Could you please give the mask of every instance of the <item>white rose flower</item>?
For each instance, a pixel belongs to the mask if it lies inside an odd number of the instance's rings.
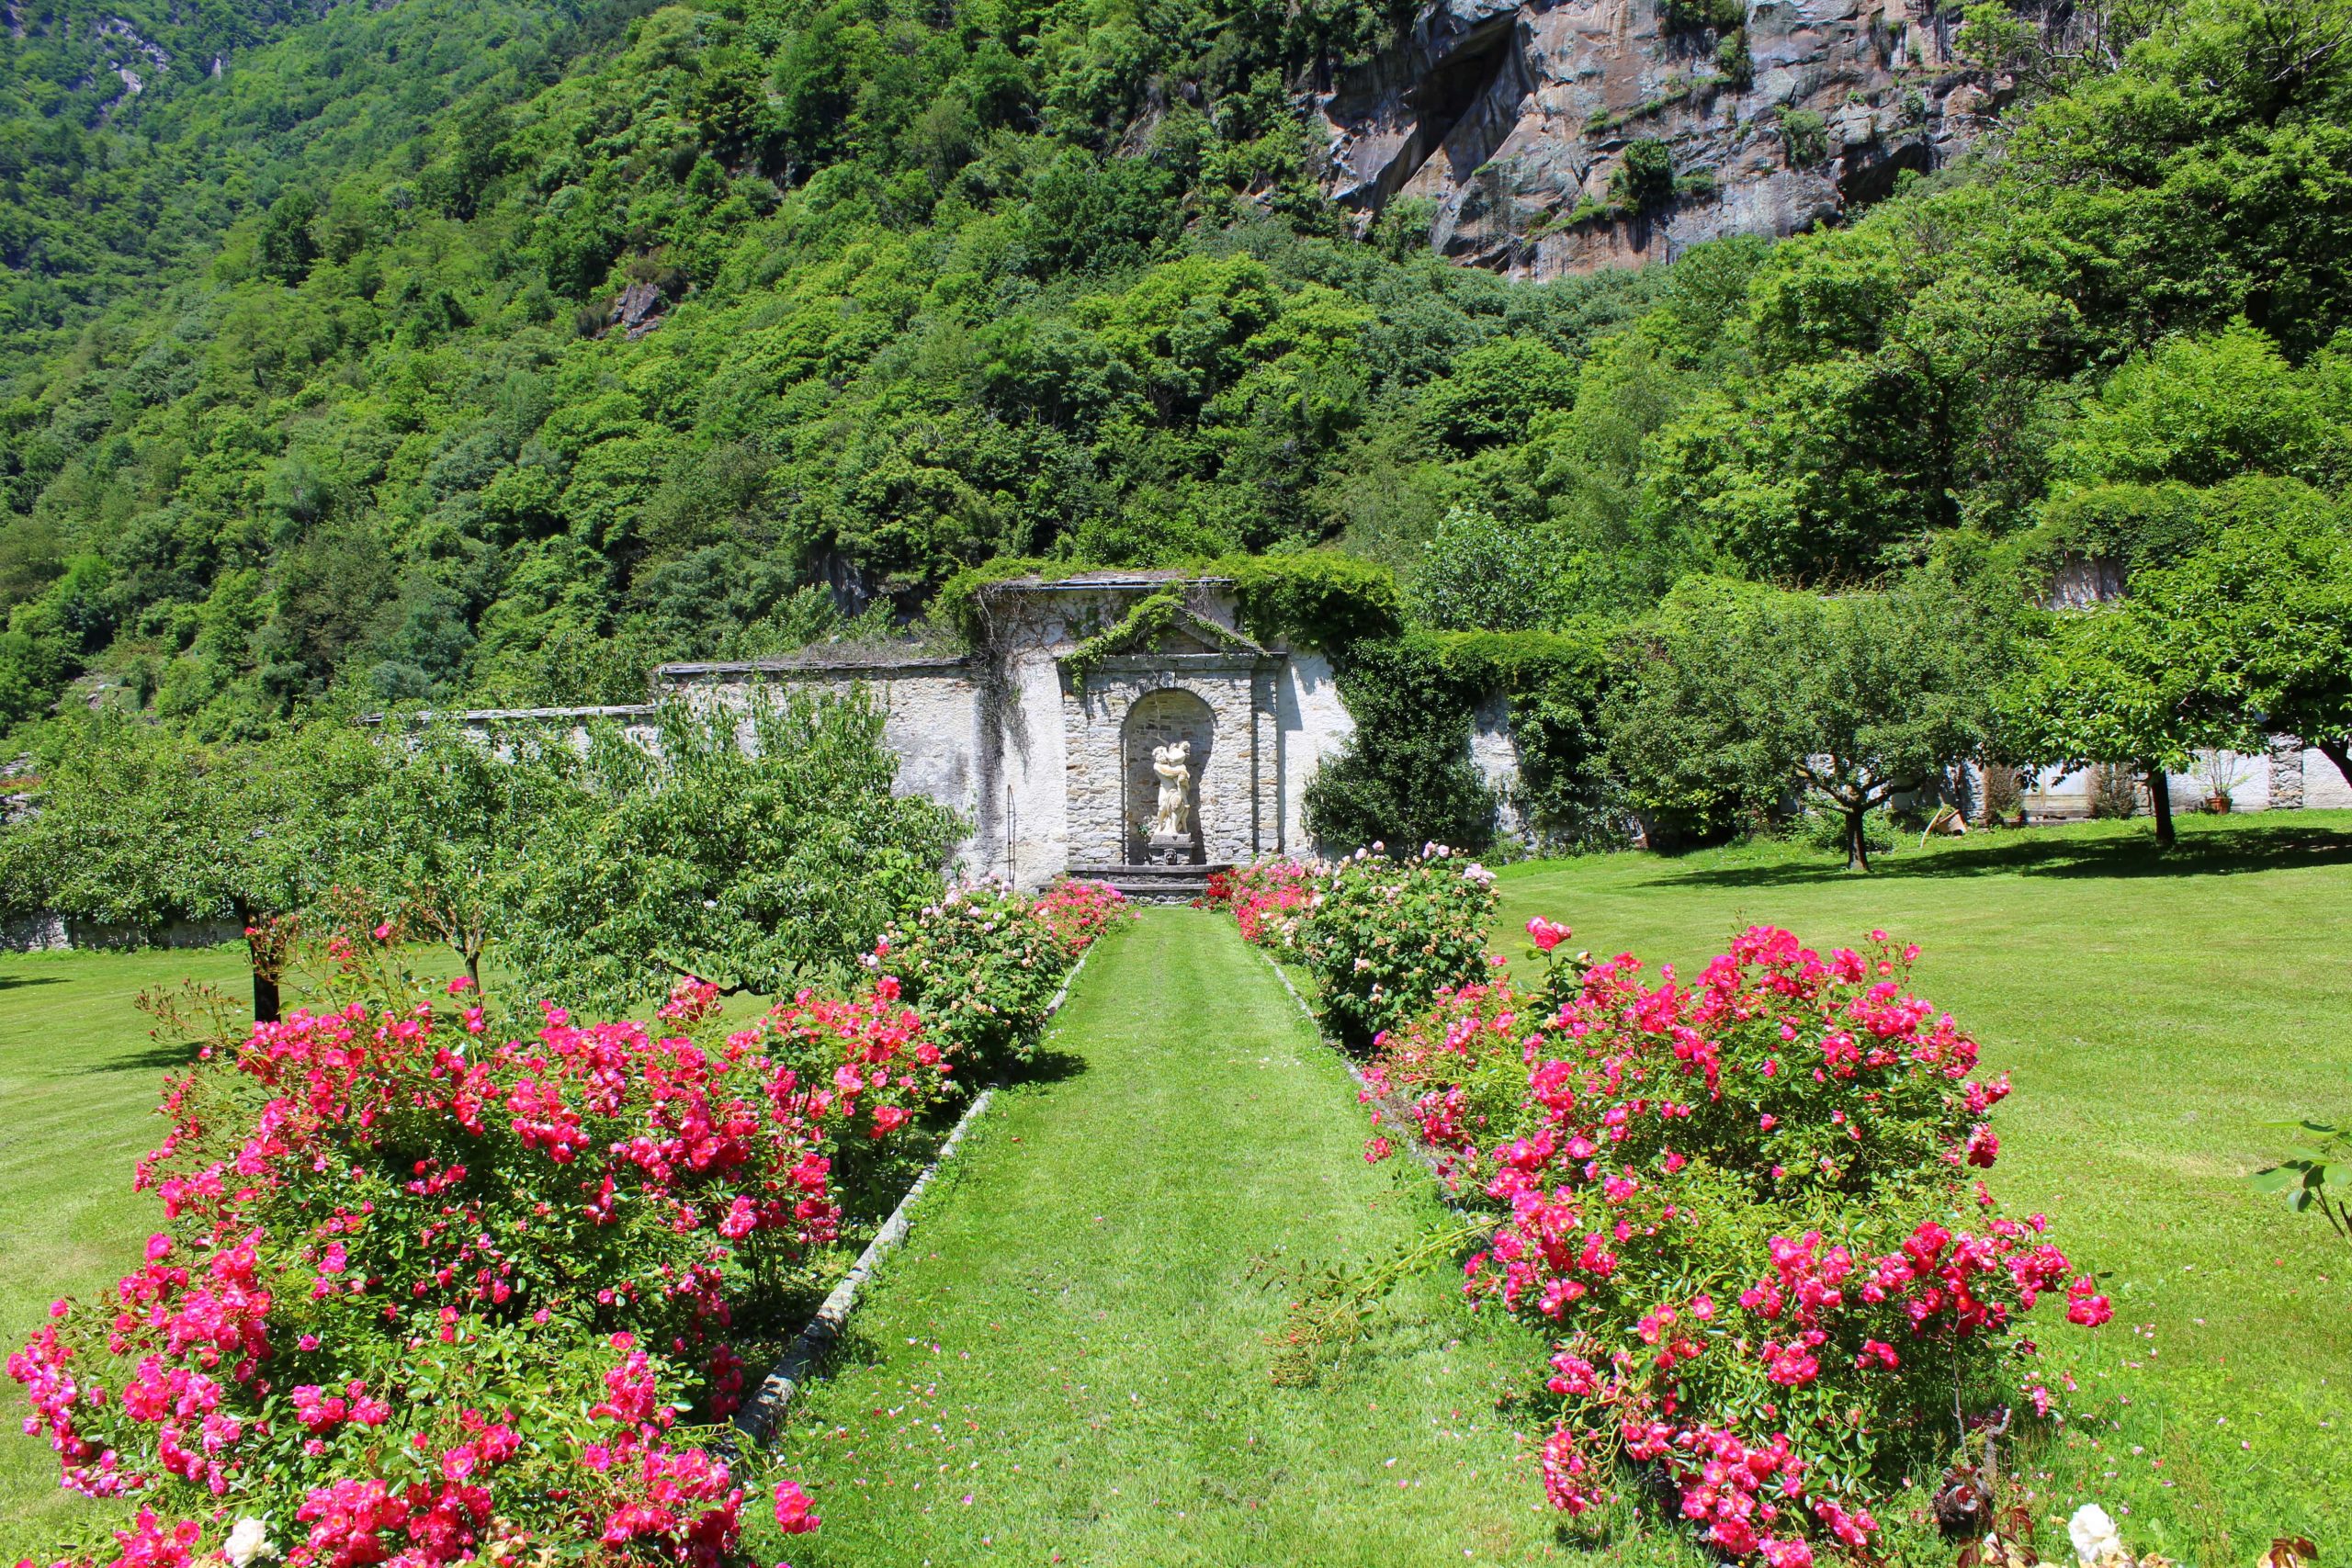
[[[2086,1564],[2097,1564],[2113,1556],[2130,1560],[2115,1521],[2103,1507],[2094,1503],[2086,1503],[2075,1511],[2067,1523],[2068,1535],[2079,1559]]]
[[[275,1551],[268,1540],[266,1523],[259,1517],[245,1516],[239,1518],[228,1536],[223,1551],[227,1561],[236,1568],[246,1568],[257,1559],[275,1556]]]

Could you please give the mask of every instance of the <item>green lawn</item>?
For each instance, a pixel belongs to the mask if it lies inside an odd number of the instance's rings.
[[[190,1059],[186,1048],[158,1046],[134,1004],[140,989],[175,986],[183,976],[208,979],[238,997],[248,976],[242,950],[0,955],[0,1359],[13,1351],[58,1295],[103,1290],[137,1261],[138,1247],[161,1214],[152,1196],[132,1194],[131,1164],[166,1131],[154,1113],[161,1072]],[[15,1383],[0,1383],[0,1407],[9,1426],[0,1436],[0,1562],[43,1551],[74,1513],[95,1506],[57,1487],[55,1460],[45,1442],[17,1436],[14,1427],[26,1408]]]
[[[1267,967],[1221,916],[1159,908],[1097,951],[1053,1034],[1057,1073],[1000,1096],[917,1219],[910,1250],[888,1264],[852,1322],[857,1347],[795,1407],[779,1459],[810,1486],[824,1529],[789,1547],[799,1568],[855,1564],[1390,1564],[1555,1561],[1566,1558],[1504,1397],[1523,1390],[1542,1351],[1512,1324],[1468,1314],[1444,1275],[1423,1275],[1349,1362],[1310,1388],[1275,1388],[1268,1373],[1285,1299],[1259,1278],[1261,1266],[1338,1263],[1405,1240],[1444,1217],[1418,1165],[1363,1163],[1364,1122],[1351,1083]]]
[[[1819,947],[1852,942],[1874,927],[1923,946],[1917,984],[1982,1041],[1987,1070],[2011,1069],[2018,1092],[1996,1115],[2003,1150],[1994,1187],[2008,1205],[2048,1212],[2068,1253],[2098,1268],[2117,1303],[2116,1322],[2093,1336],[2055,1321],[2042,1340],[2081,1387],[2082,1429],[2039,1454],[2041,1500],[2106,1499],[2134,1544],[2201,1565],[2249,1562],[2275,1534],[2306,1534],[2338,1553],[2352,1540],[2352,1251],[2312,1218],[2254,1194],[2241,1179],[2285,1147],[2267,1120],[2352,1111],[2352,813],[2312,813],[2280,818],[2184,818],[2178,852],[2156,855],[2145,823],[2098,824],[1971,839],[1888,856],[1871,876],[1849,875],[1822,855],[1770,843],[1670,858],[1623,854],[1511,866],[1501,873],[1500,949],[1521,953],[1525,920],[1539,912],[1574,926],[1572,946],[1696,967],[1746,924],[1778,923]]]
[[[1597,1554],[1540,1508],[1523,1406],[1542,1359],[1515,1326],[1466,1315],[1441,1276],[1403,1293],[1353,1359],[1309,1388],[1275,1388],[1268,1375],[1284,1302],[1265,1271],[1364,1258],[1442,1218],[1414,1165],[1365,1166],[1351,1086],[1264,965],[1218,917],[1159,909],[1099,949],[1056,1027],[1047,1075],[1000,1097],[859,1308],[847,1353],[796,1409],[780,1460],[812,1486],[826,1529],[780,1546],[803,1568],[831,1564],[1435,1562],[1588,1559]],[[1894,854],[1868,879],[1784,845],[1525,864],[1502,873],[1501,949],[1537,911],[1572,922],[1577,945],[1697,966],[1740,924],[1776,921],[1825,946],[1881,927],[1926,948],[1917,978],[2014,1076],[1996,1184],[2011,1205],[2050,1212],[2068,1249],[2104,1272],[2120,1315],[2095,1336],[2052,1322],[2044,1342],[2081,1388],[2068,1438],[2040,1445],[2031,1480],[2045,1516],[2095,1496],[2118,1510],[2133,1542],[2204,1568],[2247,1562],[2274,1533],[2307,1533],[2335,1553],[2352,1536],[2341,1476],[2352,1471],[2352,1248],[2246,1189],[2241,1176],[2283,1146],[2265,1120],[2352,1109],[2352,813],[2184,823],[2181,850],[2155,857],[2143,823],[2040,830]],[[55,1294],[101,1289],[134,1258],[154,1211],[128,1190],[130,1161],[153,1141],[156,1077],[181,1055],[148,1041],[134,993],[192,974],[239,989],[240,953],[0,955],[0,1325],[11,1345]],[[0,1562],[45,1546],[71,1511],[41,1443],[0,1437]],[[1604,1562],[1693,1562],[1656,1526],[1605,1538]]]

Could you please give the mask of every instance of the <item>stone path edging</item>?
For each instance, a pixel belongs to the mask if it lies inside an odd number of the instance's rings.
[[[862,1290],[885,1257],[903,1245],[911,1225],[912,1210],[942,1167],[953,1156],[967,1131],[992,1100],[997,1085],[984,1089],[958,1120],[929,1165],[921,1172],[854,1265],[825,1299],[813,1318],[778,1359],[753,1396],[736,1416],[732,1426],[754,1445],[763,1447],[771,1440],[788,1404],[841,1337]],[[1091,953],[1091,947],[1078,959],[1048,1004],[1043,1018],[1048,1021],[1058,1013]]]

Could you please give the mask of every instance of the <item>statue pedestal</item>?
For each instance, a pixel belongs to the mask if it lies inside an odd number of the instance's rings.
[[[1148,840],[1147,863],[1170,866],[1192,864],[1195,857],[1190,834],[1170,834],[1153,833]]]

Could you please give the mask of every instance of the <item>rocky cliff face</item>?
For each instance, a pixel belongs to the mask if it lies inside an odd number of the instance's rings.
[[[1329,140],[1333,196],[1367,216],[1400,198],[1433,201],[1432,241],[1442,254],[1531,279],[1670,258],[1693,243],[1732,233],[1791,234],[1889,193],[1900,169],[1929,169],[1968,144],[1996,109],[1996,95],[1951,57],[1956,11],[1934,11],[1922,0],[1437,0],[1421,13],[1408,45],[1312,96]]]

